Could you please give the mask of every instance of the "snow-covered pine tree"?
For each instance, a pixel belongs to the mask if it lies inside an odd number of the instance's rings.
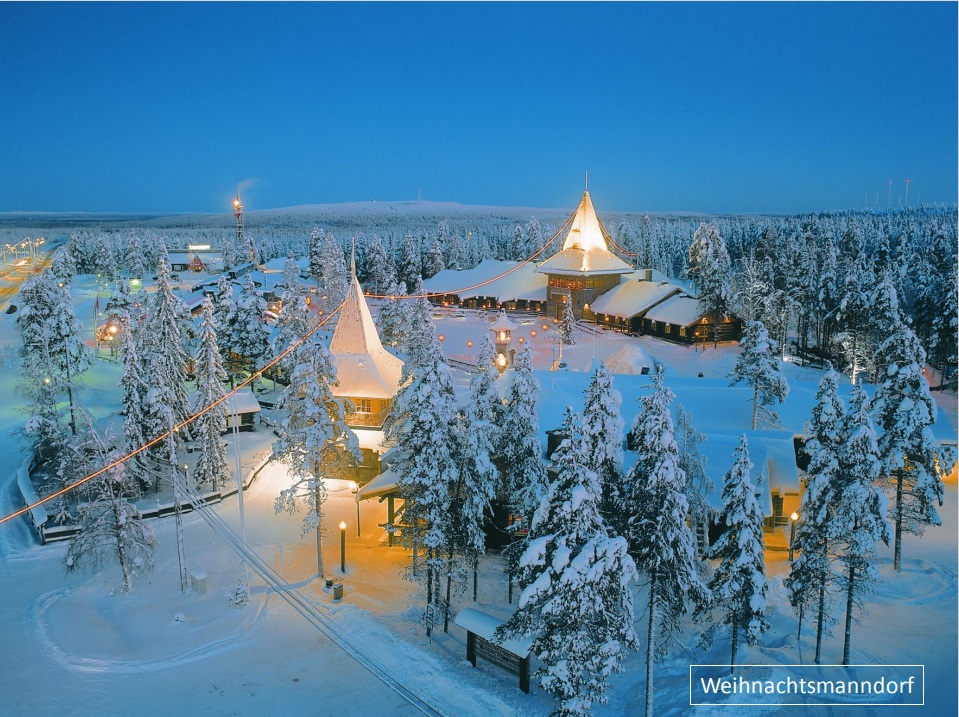
[[[741,352],[729,376],[732,380],[730,386],[743,381],[753,389],[753,404],[751,428],[755,429],[761,424],[768,426],[778,425],[778,415],[769,407],[775,403],[782,403],[788,394],[789,389],[781,369],[775,346],[762,323],[758,321],[748,321],[740,343]]]
[[[852,261],[843,282],[842,296],[837,315],[842,324],[842,331],[834,337],[845,360],[853,382],[857,383],[861,373],[868,373],[872,370],[871,360],[872,356],[868,345],[868,325],[872,309],[871,302],[871,290],[876,281],[868,256],[863,252]]]
[[[419,242],[411,233],[407,233],[403,240],[399,264],[397,268],[397,277],[399,281],[405,282],[408,287],[415,287],[418,281],[422,279],[422,271],[421,250]]]
[[[453,428],[455,440],[456,461],[459,468],[457,481],[450,489],[450,514],[448,519],[445,612],[444,631],[448,631],[449,608],[453,583],[463,579],[469,569],[473,573],[473,600],[477,600],[478,558],[485,553],[486,541],[484,526],[486,514],[496,493],[498,472],[493,460],[498,439],[498,413],[495,408],[498,397],[492,381],[493,366],[487,365],[471,378],[469,398],[465,406],[457,413]],[[463,557],[457,565],[456,556]]]
[[[214,319],[217,335],[217,344],[222,356],[229,368],[231,378],[236,369],[233,360],[234,350],[231,343],[232,335],[230,323],[230,317],[234,311],[234,286],[231,280],[225,275],[221,275],[218,279],[214,301]]]
[[[271,329],[264,319],[266,303],[262,295],[258,293],[252,277],[247,274],[238,297],[228,320],[231,334],[229,344],[233,351],[243,357],[243,365],[251,374],[264,363],[270,351],[270,339]]]
[[[562,429],[567,437],[555,454],[557,478],[550,484],[530,522],[530,540],[520,560],[519,580],[522,589],[517,610],[507,623],[497,629],[497,639],[532,637],[532,651],[542,663],[537,672],[541,688],[560,702],[552,715],[566,717],[588,715],[592,703],[605,704],[609,675],[620,671],[628,650],[637,648],[629,583],[636,579],[636,570],[623,537],[609,537],[597,506],[600,490],[597,475],[587,467],[586,442],[579,419],[568,408]]]
[[[195,370],[197,378],[195,408],[204,412],[195,420],[194,429],[200,452],[194,474],[197,483],[210,485],[215,492],[227,483],[230,475],[226,459],[226,451],[221,438],[226,429],[227,403],[222,403],[206,410],[226,395],[222,385],[227,379],[217,345],[212,303],[208,297],[204,302],[200,331],[200,341],[195,359]]]
[[[76,435],[73,389],[78,376],[89,367],[91,360],[90,352],[80,339],[81,327],[75,315],[68,285],[55,279],[49,270],[31,275],[22,283],[20,290],[21,307],[16,319],[21,338],[21,345],[19,350],[22,387],[28,398],[49,392],[40,386],[52,386],[57,392],[67,391],[72,435]]]
[[[426,298],[422,280],[417,278],[411,296],[416,297],[406,300],[406,312],[407,324],[405,332],[406,336],[405,346],[400,346],[401,350],[405,350],[407,357],[402,373],[402,381],[418,367],[425,366],[434,360],[433,351],[440,351],[435,339],[435,330],[432,319],[432,306]]]
[[[444,270],[445,266],[444,262],[442,245],[436,237],[431,242],[423,261],[423,278],[427,279]]]
[[[731,629],[731,674],[735,669],[740,639],[749,645],[758,644],[761,634],[770,626],[765,617],[767,585],[764,560],[763,514],[751,476],[753,465],[749,458],[746,437],[744,433],[734,453],[734,464],[724,477],[723,509],[718,522],[725,528],[710,552],[711,557],[721,559],[709,584],[714,603],[723,610],[720,622],[713,622],[704,635],[703,642],[711,645],[716,629],[721,624],[729,624]]]
[[[587,448],[588,467],[598,475],[600,489],[599,504],[604,523],[617,534],[622,527],[616,519],[621,515],[619,509],[623,477],[623,438],[624,422],[620,412],[622,400],[621,394],[613,385],[613,379],[604,363],[599,363],[585,393],[582,426]]]
[[[386,295],[391,292],[391,288],[395,283],[396,278],[393,272],[393,262],[388,260],[388,253],[379,236],[374,234],[367,247],[367,274],[364,286],[369,292],[375,295]]]
[[[136,333],[139,321],[135,314],[120,326],[119,337],[120,345],[119,356],[122,367],[122,374],[118,386],[122,389],[121,404],[124,418],[123,429],[125,452],[130,453],[146,443],[147,419],[145,415],[145,397],[148,388],[143,377],[144,364],[139,355]],[[144,456],[138,453],[125,463],[128,476],[136,479],[143,488],[149,484],[145,474]]]
[[[282,424],[282,436],[273,444],[273,453],[290,467],[291,487],[282,490],[274,505],[277,513],[284,511],[293,514],[301,503],[305,503],[307,511],[303,521],[303,534],[316,530],[318,577],[325,576],[322,557],[323,505],[327,497],[324,477],[330,470],[343,465],[357,465],[361,460],[357,439],[345,421],[345,411],[341,401],[333,397],[332,386],[336,386],[335,368],[328,350],[320,344],[308,342],[296,349],[296,364],[288,385],[277,404],[277,409],[288,413]]]
[[[572,298],[569,296],[563,306],[563,316],[559,328],[562,343],[565,345],[575,345],[574,330],[576,323],[572,307]]]
[[[273,356],[277,357],[299,340],[312,328],[313,320],[299,278],[299,268],[291,253],[286,260],[283,275],[284,289],[281,296],[281,307],[276,323],[276,330],[273,342]],[[289,376],[295,366],[293,351],[291,352],[278,363],[279,371],[285,376]]]
[[[322,292],[323,308],[327,311],[332,311],[342,303],[346,296],[350,275],[347,269],[343,248],[339,242],[332,234],[326,234],[322,245],[323,257],[320,286]]]
[[[50,271],[57,281],[67,284],[72,281],[77,271],[77,267],[68,245],[62,245],[54,254],[53,260],[50,266]]]
[[[390,283],[386,291],[388,298],[381,300],[376,321],[382,341],[390,346],[404,350],[407,342],[406,334],[408,322],[406,301],[401,298],[406,295],[406,286],[403,282],[398,286],[394,283]]]
[[[685,494],[686,478],[679,464],[680,459],[669,406],[675,395],[663,382],[662,365],[657,365],[652,381],[652,393],[640,399],[641,409],[634,422],[631,432],[634,438],[637,460],[626,476],[620,503],[625,520],[623,533],[639,573],[648,584],[646,675],[646,716],[653,715],[653,676],[654,662],[665,655],[680,629],[679,620],[687,611],[689,600],[700,610],[709,603],[709,594],[699,575],[692,532],[687,524],[688,508]]]
[[[322,287],[325,236],[325,232],[317,227],[313,227],[308,242],[308,251],[309,273],[320,289]]]
[[[453,428],[456,412],[456,402],[449,370],[430,322],[427,335],[416,337],[414,343],[422,344],[423,362],[414,366],[410,374],[411,380],[397,393],[384,426],[385,443],[393,448],[396,456],[391,467],[397,474],[405,500],[402,517],[413,547],[412,578],[419,579],[419,550],[421,546],[425,549],[427,602],[433,605],[437,591],[433,580],[441,574],[443,549],[447,544],[447,536],[449,529],[451,490],[459,480],[456,437]]]
[[[690,522],[696,542],[697,557],[704,557],[708,549],[709,527],[715,511],[707,504],[706,496],[714,491],[714,485],[705,472],[706,458],[699,450],[699,444],[706,440],[706,436],[695,429],[692,423],[692,417],[682,404],[677,404],[676,415],[675,437],[679,454],[679,465],[686,477],[685,492],[689,509]],[[706,563],[701,560],[698,564],[704,574],[709,571]]]
[[[139,236],[132,231],[127,237],[124,244],[123,256],[123,274],[127,277],[133,279],[142,279],[144,274],[146,265],[143,253],[143,249]]]
[[[78,506],[79,530],[72,539],[65,560],[67,570],[72,572],[88,562],[96,571],[101,565],[115,562],[120,566],[123,577],[123,592],[131,592],[133,578],[152,570],[156,540],[153,530],[142,518],[133,500],[140,494],[137,484],[127,472],[125,463],[121,462],[84,486],[84,499]],[[77,468],[85,475],[116,461],[121,455],[119,451],[110,451],[93,429],[91,424],[87,423],[73,452],[78,462]]]
[[[843,665],[848,665],[850,656],[852,615],[854,608],[862,609],[862,596],[870,592],[879,578],[874,564],[877,540],[888,544],[889,538],[886,520],[887,502],[875,485],[881,469],[875,431],[868,410],[868,402],[864,391],[858,385],[853,388],[848,409],[841,423],[838,453],[839,459],[835,517],[832,541],[845,570],[841,583],[846,593],[846,607],[843,658]]]
[[[711,317],[714,329],[714,341],[718,341],[715,330],[722,323],[722,318],[728,310],[730,295],[730,258],[725,243],[716,224],[702,222],[695,232],[689,250],[686,274],[693,284],[699,294],[699,309],[705,315]]]
[[[175,424],[179,424],[187,419],[191,413],[186,387],[187,367],[189,356],[186,348],[192,328],[189,318],[189,313],[181,299],[174,295],[169,283],[169,262],[162,258],[158,268],[156,288],[148,300],[144,330],[138,334],[142,342],[138,352],[139,356],[145,360],[146,368],[144,379],[150,389],[162,387],[167,390]],[[166,423],[152,425],[153,431],[162,432],[166,430]],[[186,425],[181,436],[188,439],[191,434],[190,427]],[[157,433],[146,436],[151,440]]]
[[[536,407],[539,390],[539,382],[532,373],[532,349],[529,344],[517,356],[513,368],[514,372],[513,381],[507,390],[505,407],[502,414],[499,444],[496,463],[500,473],[499,495],[509,506],[513,517],[519,521],[512,526],[517,530],[524,528],[528,530],[529,522],[533,513],[539,505],[548,485],[545,466],[542,459],[542,449],[538,435],[539,425]],[[509,597],[512,602],[512,577],[516,575],[519,557],[525,549],[526,539],[519,538],[506,547],[505,554],[509,579]]]
[[[845,408],[838,396],[838,374],[829,366],[819,385],[813,412],[805,430],[808,439],[804,448],[810,459],[806,472],[808,476],[799,511],[800,520],[795,528],[795,544],[798,554],[785,581],[791,604],[798,614],[800,629],[804,612],[815,610],[816,620],[816,643],[815,662],[820,663],[822,640],[835,622],[829,614],[832,587],[836,577],[831,569],[830,536],[833,530],[836,506],[836,491],[838,487],[838,434]]]
[[[952,465],[956,458],[951,450],[938,447],[931,430],[936,418],[936,408],[923,372],[926,355],[913,330],[901,320],[894,320],[884,341],[880,344],[877,354],[879,362],[885,369],[872,403],[872,414],[880,434],[877,441],[885,489],[893,496],[890,514],[894,527],[894,566],[896,571],[901,571],[902,533],[922,534],[925,525],[942,525],[935,505],[943,504],[944,488],[940,475],[943,467]]]

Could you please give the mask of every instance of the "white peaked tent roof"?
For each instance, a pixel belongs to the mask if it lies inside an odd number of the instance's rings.
[[[330,343],[330,349],[337,374],[338,385],[334,391],[337,396],[360,398],[393,398],[399,387],[403,361],[387,351],[382,345],[366,301],[355,273],[354,263],[349,289]]]
[[[582,199],[573,219],[561,251],[538,266],[537,271],[541,273],[587,275],[632,273],[634,269],[608,250],[603,230],[593,207],[588,191],[584,191]]]
[[[495,321],[489,328],[493,331],[512,331],[517,329],[517,325],[512,322],[506,315],[504,310],[501,310]]]

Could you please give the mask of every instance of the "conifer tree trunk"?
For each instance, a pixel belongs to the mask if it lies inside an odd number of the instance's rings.
[[[653,668],[655,656],[655,624],[657,607],[656,602],[657,572],[654,567],[650,577],[649,619],[647,637],[646,666],[646,694],[645,717],[653,717]]]
[[[852,612],[854,600],[854,592],[855,566],[852,558],[850,559],[848,579],[846,612],[843,657],[843,666],[849,666],[852,616]]]
[[[315,480],[315,497],[317,516],[318,520],[316,528],[317,559],[318,573],[318,578],[324,578],[324,570],[322,548],[322,522],[320,518],[320,500],[321,496],[319,479]]]
[[[823,574],[819,588],[819,600],[817,626],[815,660],[816,664],[820,664],[822,639],[824,627],[825,599],[825,577]]]
[[[114,517],[114,534],[117,544],[117,549],[118,561],[121,567],[123,575],[124,593],[129,594],[132,588],[132,583],[131,572],[121,534],[121,516],[118,502],[120,499],[116,494],[116,490],[111,487],[112,501],[112,506]]]
[[[735,670],[738,645],[738,630],[739,626],[738,619],[738,610],[734,610],[732,617],[731,626],[732,630],[731,639],[731,657],[730,674],[733,674]]]
[[[903,471],[901,468],[897,471],[896,492],[895,526],[894,547],[894,568],[896,572],[901,572],[901,556],[902,534],[903,494]]]

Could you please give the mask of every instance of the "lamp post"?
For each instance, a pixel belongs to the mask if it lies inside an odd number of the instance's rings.
[[[341,521],[339,525],[341,536],[341,572],[345,574],[345,561],[346,529],[346,525],[345,521]]]
[[[799,514],[794,511],[790,516],[790,526],[789,547],[788,558],[789,562],[793,562],[794,558],[794,549],[795,545],[794,541],[795,537],[795,531],[796,525],[799,519]]]

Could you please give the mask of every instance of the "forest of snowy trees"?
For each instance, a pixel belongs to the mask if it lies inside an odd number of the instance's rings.
[[[430,225],[390,226],[334,235],[333,230],[266,222],[250,222],[244,246],[235,246],[230,231],[188,227],[78,229],[57,253],[50,269],[26,279],[21,292],[22,390],[29,416],[24,428],[51,488],[66,487],[127,452],[135,455],[61,501],[60,515],[82,526],[68,553],[67,567],[113,559],[123,567],[125,591],[149,567],[155,538],[132,503],[143,492],[183,480],[222,484],[230,474],[219,436],[226,426],[223,407],[190,422],[193,412],[223,398],[227,383],[253,374],[278,357],[291,382],[276,408],[287,415],[274,451],[291,466],[292,483],[277,499],[277,511],[308,507],[303,530],[316,530],[320,576],[324,489],[320,467],[331,460],[358,460],[356,441],[332,392],[337,379],[325,345],[298,341],[315,327],[293,258],[303,257],[326,310],[334,309],[347,293],[347,240],[355,247],[355,270],[369,292],[420,294],[423,280],[445,268],[468,268],[487,258],[525,259],[543,247],[555,230],[545,222],[439,220]],[[519,520],[503,563],[519,593],[514,616],[501,628],[502,637],[531,637],[542,688],[557,698],[557,715],[581,715],[605,699],[609,676],[620,669],[627,652],[643,646],[647,668],[646,714],[653,715],[653,666],[675,648],[687,614],[706,624],[701,641],[706,646],[728,632],[733,667],[741,644],[758,644],[766,627],[762,524],[746,436],[742,437],[724,481],[720,539],[710,548],[699,543],[698,528],[709,519],[697,432],[684,408],[675,426],[669,407],[674,397],[659,366],[634,420],[631,469],[624,473],[622,401],[606,368],[596,369],[581,416],[568,410],[561,429],[564,439],[548,465],[543,460],[535,408],[538,390],[528,348],[517,356],[514,378],[502,402],[495,393],[489,335],[480,353],[467,405],[458,405],[426,300],[382,303],[378,319],[383,338],[406,356],[403,383],[384,428],[405,499],[402,516],[412,548],[411,578],[423,583],[429,608],[438,607],[448,629],[451,599],[476,584],[485,515],[498,496]],[[810,464],[794,563],[786,585],[798,618],[815,621],[818,662],[822,635],[844,615],[844,664],[849,662],[852,621],[876,579],[876,543],[894,540],[897,571],[904,537],[937,523],[943,491],[937,467],[955,460],[931,440],[935,411],[922,371],[928,363],[954,381],[957,338],[955,209],[926,208],[901,212],[856,212],[789,217],[625,217],[612,227],[615,247],[633,265],[692,282],[707,313],[732,312],[747,322],[740,359],[729,378],[753,388],[753,429],[777,425],[774,408],[789,393],[779,365],[786,353],[832,362],[856,381],[878,384],[872,403],[858,387],[846,407],[836,396],[837,374],[826,371],[808,428]],[[91,361],[66,291],[75,274],[96,274],[113,289],[108,305],[120,326],[122,436],[101,436],[70,391]],[[222,246],[224,266],[287,257],[282,308],[274,330],[262,322],[266,304],[248,275],[235,293],[225,280],[205,303],[198,330],[171,286],[168,248],[205,238]],[[199,448],[203,470],[191,478],[180,474],[177,459],[189,439]],[[149,279],[155,288],[138,303],[130,299],[129,279]],[[643,593],[642,636],[634,633],[633,598]]]

